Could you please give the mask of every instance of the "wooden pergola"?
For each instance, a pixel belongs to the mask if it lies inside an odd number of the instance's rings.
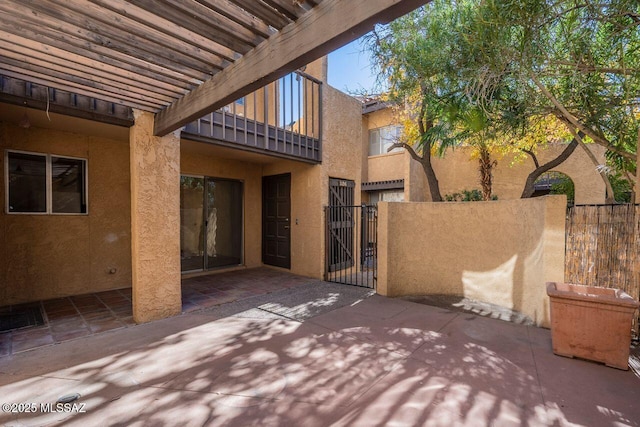
[[[0,4],[0,74],[54,88],[155,113],[155,135],[165,135],[297,69],[368,32],[376,24],[390,21],[428,2],[428,0],[2,0]]]

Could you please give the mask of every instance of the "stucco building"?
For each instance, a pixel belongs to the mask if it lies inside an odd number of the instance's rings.
[[[387,153],[388,148],[402,132],[402,127],[397,122],[393,110],[388,104],[374,100],[363,104],[363,151],[367,154],[363,160],[363,198],[368,201],[429,201],[430,197],[426,180],[422,167],[403,149],[397,149]],[[439,183],[442,196],[466,190],[480,189],[478,160],[472,158],[470,148],[462,146],[446,152],[444,157],[433,157],[433,164]],[[551,171],[565,174],[573,181],[575,189],[575,204],[601,204],[605,202],[605,185],[592,161],[583,150],[578,147],[567,160]],[[529,159],[523,161],[513,162],[513,157],[506,156],[498,160],[497,166],[493,171],[493,194],[501,200],[515,199],[520,197],[529,173],[535,169],[533,161]],[[541,165],[558,156],[566,146],[553,144],[536,154]],[[605,148],[592,143],[589,148],[601,164],[605,163]]]
[[[144,256],[132,247],[132,227],[138,227],[142,236],[133,243],[162,254],[165,264],[161,269],[149,266],[141,259],[141,269],[152,268],[156,288],[180,279],[180,275],[191,275],[232,268],[247,268],[266,265],[287,269],[296,274],[321,278],[324,272],[324,236],[323,207],[329,203],[329,177],[353,182],[355,188],[360,188],[361,164],[351,160],[363,157],[358,142],[362,137],[359,101],[326,85],[326,58],[306,67],[307,75],[298,74],[313,84],[321,102],[307,106],[310,116],[315,108],[315,124],[308,124],[309,142],[305,144],[306,132],[281,130],[295,139],[302,134],[303,142],[291,141],[283,146],[283,152],[262,153],[215,143],[214,137],[184,131],[158,153],[143,125],[153,117],[143,112],[135,112],[135,124],[130,128],[52,113],[3,104],[1,122],[0,147],[4,153],[1,193],[6,206],[0,217],[0,228],[4,237],[0,257],[3,284],[0,297],[4,305],[132,286],[132,257]],[[177,229],[179,223],[180,240],[155,242],[143,236],[169,227]],[[152,208],[179,204],[180,209],[152,219],[145,216],[146,207],[137,198],[147,199]],[[153,168],[148,174],[138,170],[134,162],[153,164],[161,161],[171,164],[172,177],[161,176],[161,172]],[[308,151],[322,132],[322,163],[294,153]],[[179,309],[163,305],[161,317]],[[228,112],[230,119],[243,123],[245,117]],[[144,141],[137,151],[131,145],[132,138]],[[178,288],[155,293],[163,299]],[[132,180],[140,180],[140,187],[132,186]],[[353,202],[360,203],[359,192]],[[318,120],[320,104],[322,120]],[[151,306],[144,311],[155,312]]]
[[[4,204],[0,217],[0,306],[126,287],[132,287],[134,320],[141,323],[181,312],[181,276],[265,265],[320,279],[324,272],[325,229],[322,215],[335,182],[353,190],[352,203],[360,203],[361,166],[362,135],[361,104],[356,100],[326,85],[326,54],[367,32],[376,22],[387,22],[422,5],[424,1],[358,0],[346,2],[333,0],[248,2],[227,0],[192,4],[138,5],[122,2],[98,4],[37,2],[27,5],[9,2],[0,6],[6,24],[0,30],[3,56],[0,60],[0,197]]]

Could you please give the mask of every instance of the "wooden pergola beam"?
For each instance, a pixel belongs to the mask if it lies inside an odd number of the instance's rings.
[[[397,18],[429,2],[431,0],[326,0],[297,20],[290,24],[235,62],[163,110],[156,114],[154,131],[156,135],[165,135],[198,118],[240,98],[321,57],[370,31],[376,23],[385,23]]]

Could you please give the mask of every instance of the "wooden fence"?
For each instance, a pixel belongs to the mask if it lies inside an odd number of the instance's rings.
[[[569,208],[567,215],[565,281],[590,286],[596,286],[621,289],[636,299],[640,301],[640,205],[622,204],[624,205],[580,205]],[[638,317],[634,322],[634,331],[638,336]]]

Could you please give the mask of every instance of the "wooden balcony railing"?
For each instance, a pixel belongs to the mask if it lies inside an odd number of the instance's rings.
[[[288,75],[229,105],[187,125],[180,135],[184,138],[241,149],[264,154],[315,163],[321,162],[322,150],[321,132],[322,124],[322,82],[301,72],[297,71]]]

